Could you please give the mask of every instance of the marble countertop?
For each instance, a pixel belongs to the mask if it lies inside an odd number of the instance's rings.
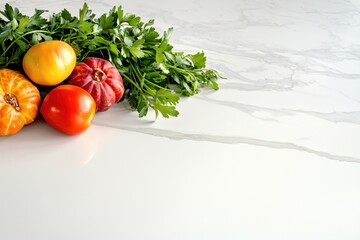
[[[42,121],[25,127],[18,135],[0,138],[0,239],[8,240],[103,239],[143,239],[150,240],[181,239],[304,240],[360,240],[360,5],[358,1],[334,0],[225,0],[217,2],[202,0],[167,1],[163,0],[143,1],[115,1],[90,0],[87,5],[96,13],[106,12],[113,6],[122,4],[124,11],[137,14],[144,19],[155,19],[155,27],[160,31],[175,27],[170,41],[176,50],[192,53],[203,50],[207,57],[207,67],[217,69],[226,79],[219,81],[220,91],[204,89],[194,97],[182,98],[178,106],[180,115],[176,118],[154,120],[153,114],[141,119],[123,102],[96,116],[90,128],[83,134],[70,137],[53,130]],[[31,1],[7,1],[29,15],[37,8],[57,12],[65,8],[76,14],[83,1],[55,1],[35,0]]]

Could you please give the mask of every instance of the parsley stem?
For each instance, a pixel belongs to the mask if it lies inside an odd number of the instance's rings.
[[[167,64],[164,65],[168,68],[174,69],[179,72],[185,75],[187,75],[192,72],[196,72],[196,70],[190,69],[184,69],[177,67],[173,65]]]
[[[38,33],[49,33],[48,31],[42,30],[34,30],[23,34],[19,36],[13,41],[12,41],[6,49],[1,56],[5,56],[5,55],[11,48],[16,42],[18,40],[22,38],[25,39],[24,37],[31,34]]]
[[[145,78],[145,81],[155,87],[161,89],[169,91],[169,89],[161,86],[155,83],[154,83],[149,80]]]
[[[140,91],[142,92],[144,90],[140,88],[137,83],[134,82],[131,78],[126,75],[127,74],[122,73],[122,76],[134,86]]]

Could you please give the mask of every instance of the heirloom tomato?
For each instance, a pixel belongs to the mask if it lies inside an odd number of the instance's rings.
[[[76,64],[76,55],[74,49],[67,43],[63,41],[57,40],[50,40],[33,45],[25,54],[23,58],[22,66],[24,71],[29,78],[34,82],[40,85],[47,86],[54,86],[62,82],[70,75],[74,68]]]
[[[0,69],[0,136],[15,134],[22,129],[24,125],[32,123],[35,119],[38,113],[38,109],[41,99],[38,89],[21,73],[10,69],[2,68],[4,69]]]
[[[88,129],[94,118],[96,106],[95,101],[89,93],[80,87],[73,85],[65,84],[54,87],[46,96],[40,108],[40,112],[47,123],[54,128],[68,135],[73,135],[81,133]]]
[[[124,89],[123,80],[118,70],[108,61],[104,59],[93,57],[88,57],[82,62],[77,64],[69,78],[69,84],[77,85],[81,87],[90,93],[94,99],[96,103],[96,111],[100,111],[99,112],[108,110],[112,105],[120,100],[124,93]]]

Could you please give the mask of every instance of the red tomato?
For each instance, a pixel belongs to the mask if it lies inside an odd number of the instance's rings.
[[[40,112],[48,124],[54,128],[68,135],[73,135],[81,133],[88,129],[94,118],[96,107],[95,101],[89,93],[80,87],[73,85],[60,85],[51,90],[44,99],[40,108]]]
[[[120,100],[124,93],[124,89],[123,80],[117,68],[107,60],[95,57],[87,57],[84,61],[77,64],[74,69],[69,78],[69,84],[80,86],[91,94],[95,101],[97,106],[96,111],[100,111],[99,112],[108,110],[112,105]]]

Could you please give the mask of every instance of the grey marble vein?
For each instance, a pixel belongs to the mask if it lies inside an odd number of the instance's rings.
[[[276,119],[268,119],[258,117],[253,113],[260,111],[264,112],[264,111],[269,113],[274,116],[294,116],[298,114],[305,114],[336,123],[345,122],[360,125],[360,111],[351,111],[347,112],[343,111],[325,112],[305,110],[301,109],[292,109],[286,108],[272,109],[272,108],[253,105],[221,100],[212,99],[206,96],[207,95],[198,96],[198,99],[201,99],[207,102],[236,109],[237,110],[248,114],[255,118],[265,120],[276,121]]]
[[[262,139],[258,139],[249,137],[241,136],[226,136],[206,134],[189,133],[185,133],[177,131],[163,129],[149,128],[120,127],[114,127],[116,128],[128,131],[140,133],[158,137],[164,137],[173,140],[184,140],[204,142],[211,142],[223,144],[247,144],[257,146],[270,148],[275,149],[286,149],[299,151],[317,155],[317,156],[332,160],[344,162],[351,162],[360,163],[360,158],[348,156],[337,155],[326,152],[320,151],[307,147],[288,142],[271,141]],[[114,126],[105,123],[101,123],[97,122],[96,125],[113,128]],[[237,157],[241,156],[240,152]]]

